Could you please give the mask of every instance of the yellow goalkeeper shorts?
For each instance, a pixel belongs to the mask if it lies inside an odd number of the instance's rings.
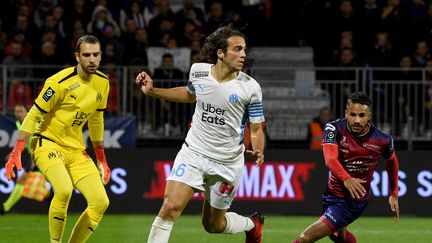
[[[79,150],[67,148],[60,146],[54,142],[45,138],[34,137],[31,144],[33,152],[33,159],[41,172],[45,177],[47,171],[52,165],[56,164],[60,164],[64,165],[74,185],[80,180],[85,177],[92,174],[100,174],[94,162],[86,152]]]

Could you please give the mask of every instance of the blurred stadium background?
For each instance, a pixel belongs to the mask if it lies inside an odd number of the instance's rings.
[[[309,150],[308,125],[323,106],[330,106],[333,118],[342,117],[347,94],[352,91],[365,91],[372,97],[374,104],[373,124],[393,135],[400,160],[400,194],[402,221],[394,225],[387,205],[388,189],[387,175],[382,165],[374,175],[371,203],[366,213],[352,228],[362,242],[431,242],[432,237],[425,224],[432,215],[432,175],[432,123],[431,119],[432,109],[432,9],[430,1],[416,0],[211,0],[87,0],[17,0],[0,2],[0,155],[4,157],[13,146],[16,131],[12,110],[15,104],[26,104],[29,108],[46,78],[66,66],[75,65],[73,54],[76,40],[86,32],[101,38],[103,54],[101,70],[110,77],[111,90],[106,118],[106,148],[114,176],[107,188],[111,202],[106,218],[93,238],[92,242],[125,242],[115,236],[121,235],[133,242],[143,241],[161,204],[165,177],[186,134],[194,107],[189,105],[167,103],[144,97],[133,82],[137,73],[145,69],[153,74],[157,87],[171,87],[185,84],[191,64],[200,60],[199,52],[205,36],[221,24],[230,22],[243,29],[248,38],[251,64],[244,69],[262,85],[267,136],[266,165],[257,170],[247,163],[238,197],[232,208],[246,215],[258,209],[269,215],[265,232],[268,242],[289,241],[314,219],[320,212],[320,193],[325,189],[327,174],[321,152]],[[40,242],[47,238],[46,214],[49,205],[22,199],[8,216],[0,217],[1,242]],[[184,213],[190,215],[179,221],[172,236],[173,242],[191,242],[182,239],[210,239],[202,242],[214,242],[218,239],[202,232],[197,215],[200,211],[202,196],[198,195]],[[8,182],[1,167],[0,174],[0,202],[5,201],[15,182]],[[79,194],[71,200],[69,228],[75,214],[85,207]],[[173,60],[162,62],[164,53],[173,54]],[[239,242],[241,238],[222,238],[227,242]]]

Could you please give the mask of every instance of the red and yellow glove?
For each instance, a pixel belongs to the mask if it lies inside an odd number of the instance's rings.
[[[9,156],[9,158],[5,165],[6,173],[7,180],[10,182],[11,178],[15,178],[16,176],[13,169],[15,165],[16,166],[18,171],[22,170],[21,158],[21,154],[24,148],[25,148],[26,142],[24,139],[18,139],[13,149]]]
[[[110,169],[108,166],[104,150],[105,149],[102,146],[94,148],[94,150],[97,160],[97,164],[102,181],[104,185],[107,185],[110,179],[111,173]]]

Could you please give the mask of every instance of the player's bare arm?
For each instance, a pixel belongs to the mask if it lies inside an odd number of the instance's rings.
[[[265,139],[264,132],[262,128],[261,123],[255,124],[251,123],[253,124],[250,124],[251,134],[251,140],[253,151],[249,150],[245,151],[247,155],[251,157],[255,162],[256,165],[259,166],[264,162],[264,153]]]
[[[31,136],[31,134],[27,132],[23,131],[19,131],[18,133],[17,140],[20,140],[21,139],[27,142],[28,142]]]
[[[137,75],[135,82],[139,85],[143,93],[148,96],[165,100],[170,101],[182,103],[194,103],[196,100],[196,96],[190,93],[186,90],[186,86],[183,86],[171,88],[155,88],[153,85],[153,81],[151,77],[146,72],[142,72]]]

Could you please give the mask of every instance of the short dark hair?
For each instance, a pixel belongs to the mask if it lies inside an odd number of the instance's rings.
[[[201,52],[202,56],[209,62],[215,64],[217,61],[218,55],[217,57],[217,52],[220,48],[223,52],[227,52],[228,41],[227,43],[228,38],[233,36],[237,36],[245,38],[244,34],[235,28],[231,24],[221,27],[220,27],[206,38]]]
[[[23,107],[27,112],[29,110],[27,105],[23,103],[16,103],[14,106],[14,108],[18,106],[19,106]]]
[[[100,45],[100,42],[98,38],[92,35],[85,35],[81,37],[80,37],[77,42],[76,47],[76,52],[79,53],[80,53],[80,48],[82,43],[86,43],[95,44],[99,43]]]
[[[169,58],[174,58],[174,56],[170,53],[165,53],[162,55],[162,59]]]
[[[352,92],[348,97],[348,103],[359,104],[365,105],[371,108],[372,102],[370,98],[366,93],[362,92]]]

